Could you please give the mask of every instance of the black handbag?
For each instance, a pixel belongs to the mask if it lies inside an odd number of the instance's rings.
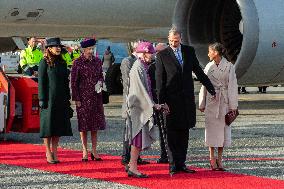
[[[227,126],[228,124],[228,126],[236,119],[239,114],[239,112],[237,109],[235,115],[233,111],[229,111],[225,116],[225,122]]]
[[[108,104],[109,102],[109,93],[106,91],[102,90],[102,98],[103,104]]]

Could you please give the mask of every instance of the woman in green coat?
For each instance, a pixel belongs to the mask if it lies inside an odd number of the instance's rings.
[[[61,50],[62,46],[59,38],[47,38],[46,41],[46,48],[44,56],[39,65],[39,76],[38,80],[39,100],[39,104],[41,108],[40,119],[40,137],[43,138],[46,149],[46,154],[47,162],[51,164],[59,163],[57,155],[57,149],[60,136],[73,136],[72,132],[70,120],[72,116],[72,110],[70,106],[70,93],[68,75],[67,65],[62,56]]]

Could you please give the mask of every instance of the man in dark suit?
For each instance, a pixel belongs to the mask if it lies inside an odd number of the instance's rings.
[[[159,116],[156,116],[156,124],[158,125],[160,138],[160,157],[157,161],[157,163],[169,163],[167,155],[167,153],[163,136],[163,131],[164,133],[165,132],[165,128],[164,131],[162,130],[163,125],[161,123],[160,125],[161,121],[159,118]],[[155,62],[153,62],[149,67],[148,71],[151,82],[151,86],[152,92],[153,101],[158,104],[158,101],[156,92],[156,88],[155,71]],[[169,46],[165,43],[158,43],[155,48],[156,52],[157,53],[158,53],[168,47]],[[160,113],[156,111],[156,114]]]
[[[166,119],[167,137],[169,148],[172,153],[173,159],[170,163],[170,175],[174,174],[178,172],[194,173],[195,171],[187,168],[185,164],[188,145],[189,133],[189,129],[195,127],[196,121],[196,109],[194,95],[194,85],[192,77],[192,71],[194,72],[200,82],[206,87],[208,92],[215,98],[215,91],[212,84],[201,68],[195,54],[195,51],[193,47],[181,44],[181,33],[176,28],[172,28],[169,32],[168,41],[169,39],[169,47],[158,53],[156,60],[156,85],[159,104],[163,104],[168,114]]]

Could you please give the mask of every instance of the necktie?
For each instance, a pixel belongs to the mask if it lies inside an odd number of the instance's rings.
[[[178,51],[178,49],[175,49],[175,51],[176,57],[178,61],[180,64],[181,66],[183,63],[182,59]]]

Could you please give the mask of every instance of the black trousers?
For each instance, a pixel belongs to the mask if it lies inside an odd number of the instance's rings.
[[[170,149],[172,153],[174,166],[178,169],[184,166],[185,166],[186,157],[187,153],[189,136],[189,130],[187,129],[183,129],[185,130],[168,130],[167,133],[168,144]]]
[[[123,140],[123,147],[122,160],[126,162],[129,162],[130,158],[131,145],[130,147],[129,142],[129,140]],[[126,135],[126,125],[124,128],[123,137]]]
[[[160,158],[163,159],[168,159],[166,149],[164,140],[163,135],[163,131],[165,135],[167,131],[166,130],[166,129],[163,118],[162,121],[160,116],[158,116],[159,112],[155,112],[155,117],[156,124],[157,124],[159,129],[159,133],[160,137],[159,136],[160,142]]]

